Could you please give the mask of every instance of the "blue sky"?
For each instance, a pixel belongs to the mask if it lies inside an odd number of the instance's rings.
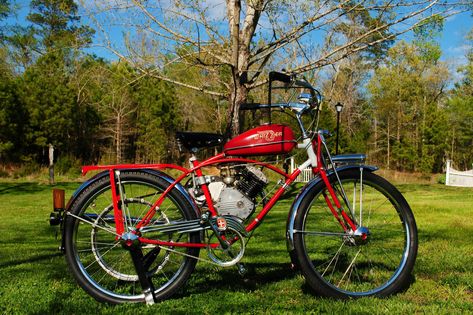
[[[465,56],[468,50],[471,49],[471,41],[469,44],[464,37],[473,29],[473,18],[470,11],[469,13],[462,13],[449,18],[445,23],[443,32],[439,40],[443,53],[442,59],[457,64],[465,63],[466,59]]]
[[[471,47],[472,42],[465,41],[465,38],[468,33],[473,27],[473,18],[471,12],[452,16],[447,19],[444,26],[444,30],[439,39],[443,53],[442,60],[449,62],[452,70],[465,63],[466,61],[465,55]],[[7,23],[11,25],[16,24],[25,25],[25,18],[28,13],[30,0],[18,0],[16,1],[11,1],[16,3],[19,9],[17,12],[16,16],[8,19]],[[107,50],[95,48],[89,50],[99,56],[109,59],[115,58]],[[413,33],[409,33],[401,37],[407,40],[411,39]],[[117,34],[116,39],[122,40],[121,35]],[[83,18],[83,22],[87,22],[87,20]]]

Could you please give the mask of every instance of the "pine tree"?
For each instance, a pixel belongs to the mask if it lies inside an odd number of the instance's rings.
[[[84,117],[79,114],[84,113],[79,107],[76,87],[71,82],[74,71],[74,61],[80,57],[79,49],[90,42],[92,33],[88,27],[78,26],[77,5],[72,0],[33,0],[30,5],[30,13],[27,18],[33,25],[30,29],[37,44],[37,51],[40,53],[35,56],[34,63],[28,66],[22,76],[20,91],[20,98],[28,112],[28,130],[26,134],[29,143],[28,154],[40,160],[45,146],[53,144],[62,156],[77,153],[79,147],[84,147],[77,141],[81,139],[77,133],[81,131],[77,126]]]

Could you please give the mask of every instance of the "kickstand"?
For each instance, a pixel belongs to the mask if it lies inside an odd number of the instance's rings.
[[[154,287],[151,280],[147,275],[147,272],[145,266],[144,257],[140,246],[130,246],[129,249],[133,263],[139,279],[140,284],[143,290],[145,297],[145,301],[147,305],[151,305],[156,302],[156,298],[154,292]]]

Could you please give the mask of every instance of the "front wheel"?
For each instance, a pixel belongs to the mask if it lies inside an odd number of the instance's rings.
[[[340,184],[334,173],[328,178],[344,209],[357,224],[356,232],[348,226],[347,230],[343,229],[339,221],[333,215],[327,204],[330,193],[322,181],[313,187],[302,201],[295,219],[295,228],[294,243],[296,258],[309,286],[319,295],[336,298],[353,298],[373,295],[383,297],[400,291],[408,286],[417,253],[417,232],[415,220],[409,205],[399,191],[383,178],[360,168],[339,172]]]

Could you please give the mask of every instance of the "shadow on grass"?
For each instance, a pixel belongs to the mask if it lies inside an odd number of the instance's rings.
[[[194,283],[188,284],[186,290],[174,298],[178,298],[194,294],[208,293],[209,289],[214,290],[246,291],[250,292],[262,286],[292,278],[296,276],[297,272],[291,269],[289,263],[245,263],[244,266],[248,272],[243,276],[239,275],[235,268],[225,269],[218,269],[218,277],[215,277],[215,272],[208,269],[200,270],[196,270],[194,276]]]
[[[306,184],[301,184],[297,183],[299,184],[289,186],[288,190],[283,194],[279,200],[284,200],[291,199],[291,201],[293,200],[302,189],[305,185]]]
[[[49,259],[56,257],[63,256],[62,252],[57,251],[59,252],[48,254],[38,255],[23,259],[9,260],[11,261],[1,262],[0,264],[0,268],[5,268],[9,267],[14,266],[31,263],[34,263]]]
[[[0,186],[0,194],[7,194],[5,193],[14,194],[34,193],[37,192],[44,191],[45,189],[52,188],[52,186],[45,186],[39,185],[36,183],[27,183],[13,184],[1,183]]]
[[[61,182],[54,184],[56,185],[39,184],[36,182],[25,182],[23,183],[0,183],[0,194],[13,194],[18,195],[28,193],[34,193],[51,190],[54,188],[59,188],[74,189],[79,187],[80,183],[70,182]]]

